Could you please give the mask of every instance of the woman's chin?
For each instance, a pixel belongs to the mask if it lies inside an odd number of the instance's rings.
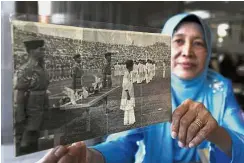
[[[174,74],[181,79],[186,80],[190,80],[196,77],[196,74],[191,72],[178,72],[174,73]]]

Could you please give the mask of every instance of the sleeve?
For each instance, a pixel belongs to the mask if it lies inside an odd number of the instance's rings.
[[[44,103],[44,109],[47,110],[49,109],[49,97],[48,93],[45,94]]]
[[[72,77],[74,77],[77,73],[77,68],[78,67],[74,66],[72,68]]]
[[[76,80],[77,68],[74,66],[72,69],[72,88],[75,89],[76,89]]]
[[[129,74],[127,73],[125,73],[123,77],[123,84],[122,82],[123,91],[128,90],[132,89],[131,88],[131,86],[129,82]]]
[[[96,146],[92,147],[93,148],[100,152],[103,156],[106,163],[134,163],[135,161],[135,155],[138,149],[137,141],[138,141],[142,140],[144,136],[143,132],[139,131],[141,129],[133,129],[135,130],[131,130],[125,135],[120,137],[115,140],[113,140],[100,144]],[[118,134],[122,134],[125,132],[122,132]]]
[[[25,120],[25,110],[27,99],[26,100],[27,96],[26,91],[27,91],[30,84],[31,78],[28,73],[24,70],[18,70],[14,76],[14,112],[14,119],[16,123],[21,122],[24,120]]]
[[[228,162],[235,163],[239,163],[243,162],[244,156],[244,123],[243,112],[237,102],[234,95],[231,83],[229,81],[228,84],[228,91],[226,99],[225,111],[224,116],[222,128],[223,126],[229,134],[231,138],[232,142],[232,157],[231,159],[230,157]],[[215,156],[222,156],[218,158],[215,159],[219,160],[216,162],[224,162],[223,159],[224,158],[228,159],[228,157],[222,155],[220,150],[216,150],[216,152],[218,151],[217,155]]]

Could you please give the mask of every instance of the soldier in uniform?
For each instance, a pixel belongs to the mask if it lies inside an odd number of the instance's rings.
[[[72,68],[72,86],[75,92],[76,90],[77,89],[82,89],[82,85],[81,80],[82,77],[84,72],[83,71],[81,63],[81,58],[80,54],[76,54],[73,58],[75,62],[74,66]]]
[[[44,40],[33,40],[24,42],[27,52],[29,56],[28,62],[21,66],[14,76],[14,122],[15,132],[16,150],[16,154],[19,155],[31,152],[38,151],[38,141],[40,130],[43,120],[44,109],[48,107],[48,100],[47,89],[49,84],[49,80],[44,64]]]
[[[105,57],[105,61],[103,69],[103,85],[106,89],[107,86],[107,88],[111,88],[112,86],[112,81],[111,74],[112,76],[111,67],[111,54],[113,54],[109,52],[104,54]]]

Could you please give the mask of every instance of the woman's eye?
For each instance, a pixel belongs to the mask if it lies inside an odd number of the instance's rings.
[[[184,42],[184,40],[182,39],[175,39],[174,42],[178,44],[183,44]]]
[[[198,46],[205,47],[205,44],[202,42],[196,41],[198,42],[194,42],[194,45]]]

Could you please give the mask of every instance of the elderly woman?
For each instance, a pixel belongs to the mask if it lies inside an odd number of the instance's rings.
[[[159,124],[129,131],[125,136],[121,136],[116,140],[103,143],[92,148],[86,148],[83,142],[74,144],[68,148],[58,147],[45,156],[43,160],[52,159],[56,162],[80,161],[79,163],[88,159],[89,162],[124,163],[134,162],[136,153],[138,149],[137,141],[143,140],[146,152],[144,159],[144,163],[158,163],[162,162],[166,163],[175,162],[199,162],[200,160],[197,149],[206,148],[210,148],[210,156],[209,158],[212,163],[218,163],[231,162],[236,163],[243,162],[244,156],[244,121],[241,115],[241,110],[236,101],[232,91],[231,82],[219,74],[213,71],[208,69],[208,66],[211,54],[211,42],[210,29],[201,19],[194,15],[188,14],[181,14],[175,16],[168,20],[163,29],[162,33],[172,35],[172,41],[171,73],[172,83],[172,122]]]

